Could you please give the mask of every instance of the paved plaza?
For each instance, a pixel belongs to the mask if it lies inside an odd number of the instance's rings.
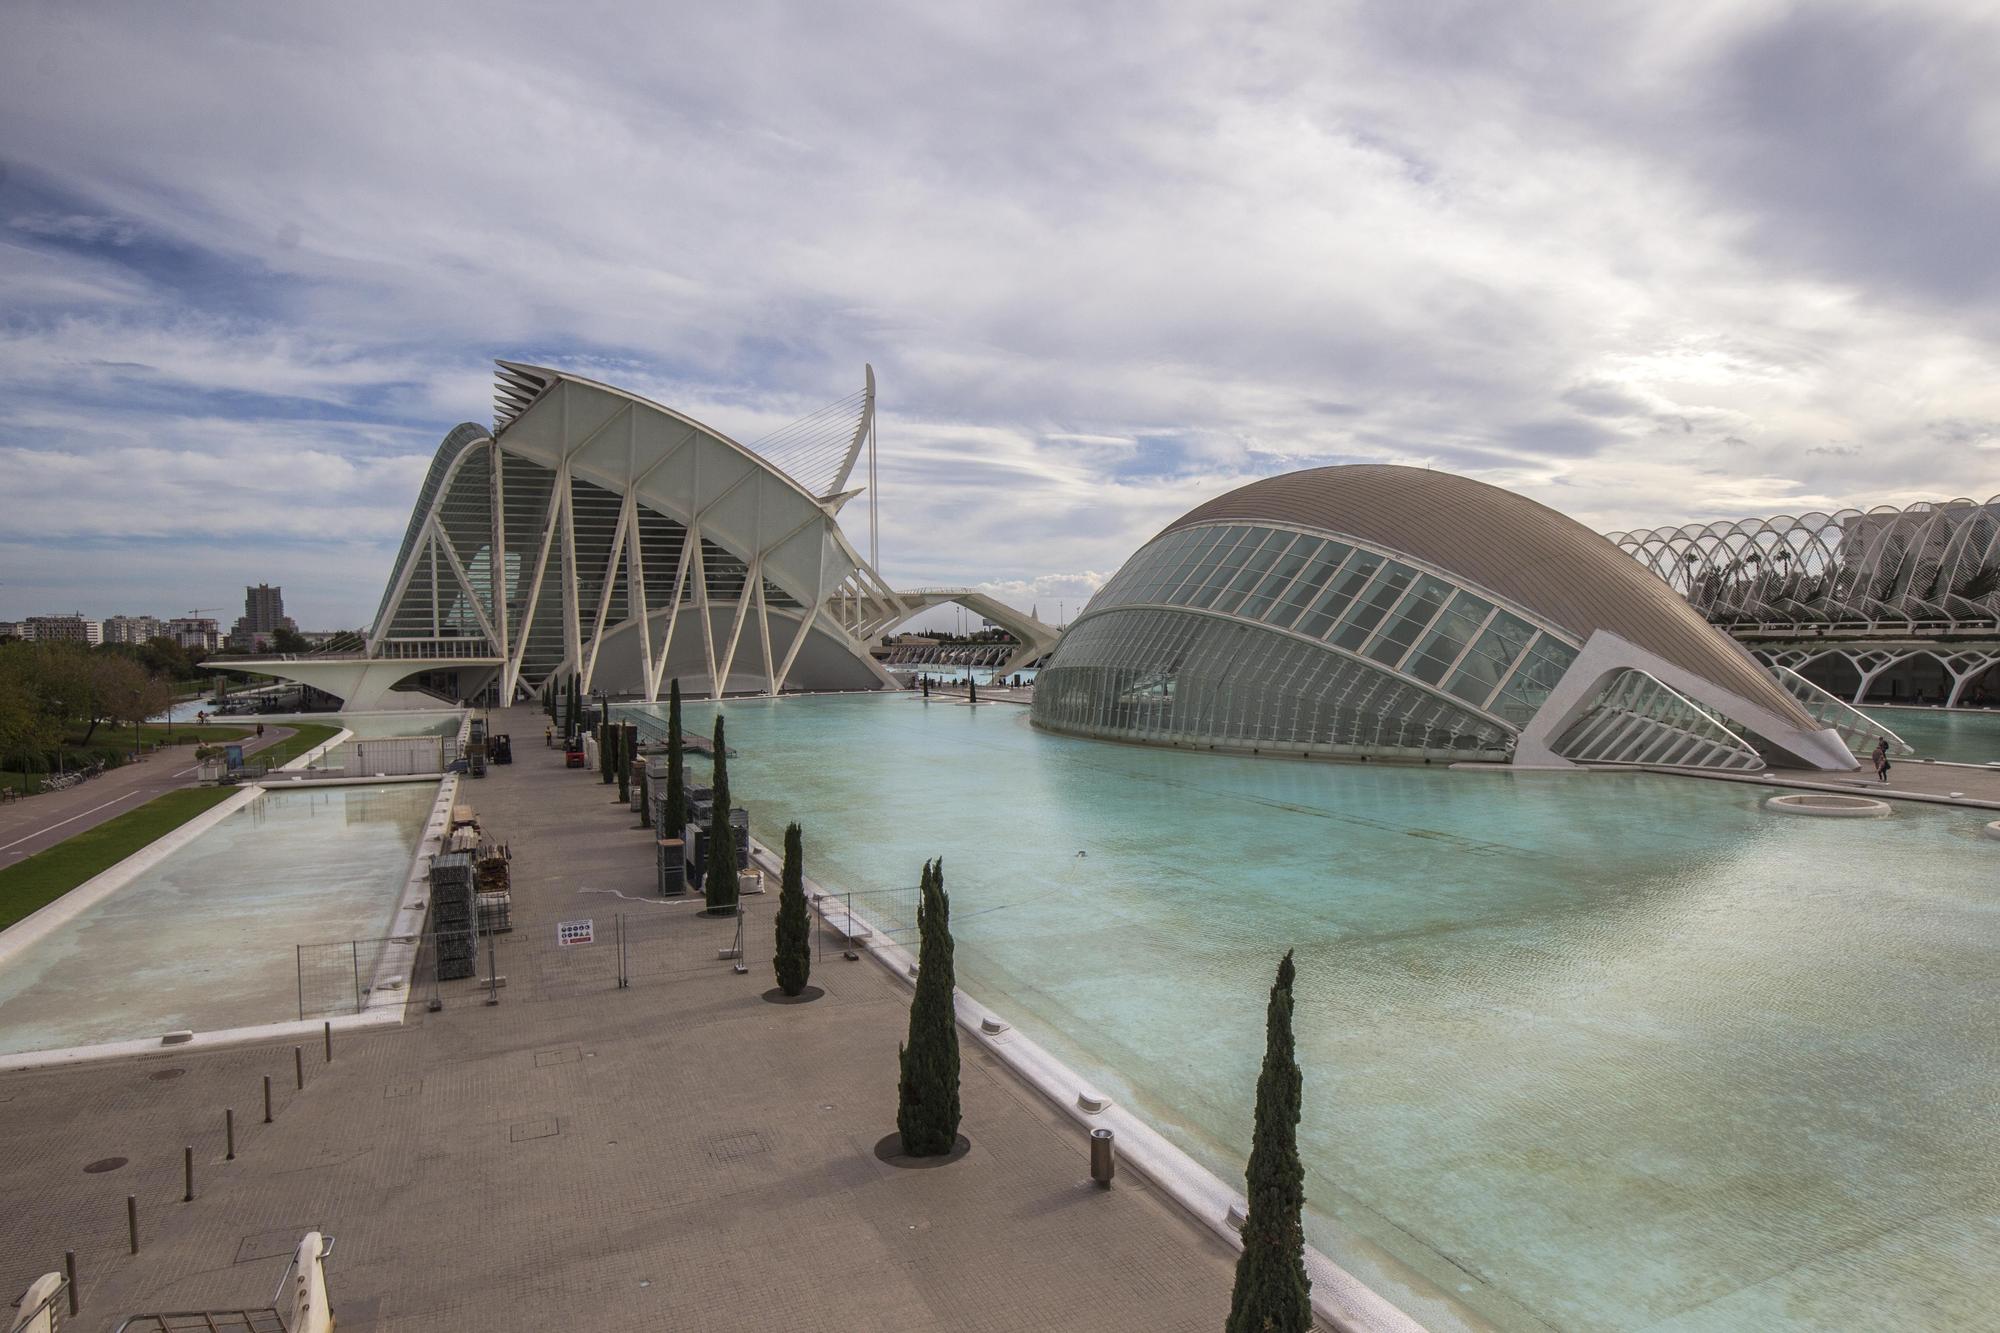
[[[1227,1312],[1234,1253],[1130,1171],[1108,1192],[1090,1186],[1084,1133],[966,1041],[963,1097],[971,1154],[949,1165],[910,1171],[880,1161],[875,1147],[894,1127],[896,1060],[910,992],[875,963],[834,958],[814,965],[826,997],[805,1006],[772,1005],[768,909],[747,936],[748,975],[718,964],[656,969],[624,989],[553,986],[536,949],[501,956],[508,983],[491,1008],[466,993],[400,1027],[337,1037],[333,1063],[307,1044],[304,1091],[294,1091],[291,1044],[176,1055],[0,1078],[0,1284],[12,1295],[76,1250],[84,1300],[76,1328],[109,1330],[132,1312],[266,1304],[298,1236],[314,1226],[338,1237],[329,1280],[342,1333],[486,1327],[509,1329],[1216,1330]],[[655,912],[654,931],[688,931],[687,961],[703,958],[725,925],[651,898],[652,842],[594,774],[569,772],[541,745],[542,715],[522,708],[495,715],[495,729],[517,737],[516,762],[462,788],[492,835],[513,848],[516,941],[524,943],[561,919]],[[127,1254],[125,1197],[139,1196],[141,1252]],[[194,1147],[197,1199],[182,1203],[182,1147]],[[223,1108],[236,1109],[237,1158],[224,1162]],[[276,1086],[275,1124],[261,1124],[261,1077]]]

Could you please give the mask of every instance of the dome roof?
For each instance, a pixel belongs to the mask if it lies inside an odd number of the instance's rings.
[[[1708,623],[1666,583],[1599,534],[1545,505],[1503,489],[1449,473],[1402,466],[1367,464],[1308,469],[1255,481],[1200,505],[1159,534],[1199,523],[1223,521],[1286,524],[1346,536],[1388,552],[1406,555],[1534,613],[1584,641],[1601,628],[1811,731],[1818,726],[1742,647]]]

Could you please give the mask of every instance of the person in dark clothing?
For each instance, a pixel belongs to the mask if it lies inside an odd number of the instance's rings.
[[[1872,755],[1873,762],[1879,782],[1887,783],[1890,768],[1889,749],[1886,739],[1879,739]]]

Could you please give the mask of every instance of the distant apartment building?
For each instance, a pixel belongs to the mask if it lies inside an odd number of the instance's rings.
[[[144,644],[167,634],[166,623],[159,618],[151,616],[121,616],[108,617],[103,623],[103,642],[111,644]]]
[[[102,622],[83,617],[80,612],[63,615],[58,614],[27,617],[22,623],[21,638],[37,641],[65,641],[96,645],[104,642],[104,628]]]
[[[11,639],[18,639],[23,637],[21,623],[13,621],[0,621],[0,640]]]
[[[284,614],[281,587],[274,585],[260,584],[246,587],[245,614],[238,619],[229,637],[230,644],[238,649],[260,650],[270,646],[274,633],[280,628],[296,632],[296,623]]]
[[[220,647],[222,638],[218,621],[205,617],[178,617],[167,622],[167,634],[183,649],[213,652]]]

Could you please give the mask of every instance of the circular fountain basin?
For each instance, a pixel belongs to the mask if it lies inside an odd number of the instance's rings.
[[[1890,803],[1869,797],[1824,793],[1796,792],[1769,797],[1763,804],[1767,810],[1783,813],[1832,818],[1879,818],[1888,816],[1893,812]]]

